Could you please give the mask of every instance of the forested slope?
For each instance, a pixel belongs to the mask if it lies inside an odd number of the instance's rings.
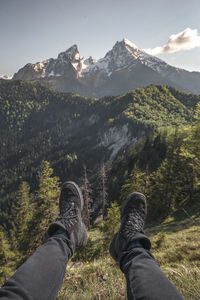
[[[1,187],[0,194],[1,200],[0,204],[3,211],[9,211],[11,204],[15,199],[14,193],[21,181],[27,180],[33,189],[39,184],[36,175],[43,160],[49,161],[53,167],[56,175],[60,177],[62,181],[68,178],[79,180],[82,168],[85,163],[90,170],[96,170],[97,165],[102,161],[107,162],[111,157],[112,161],[116,156],[118,151],[122,151],[152,130],[165,126],[173,126],[190,124],[193,118],[195,105],[199,102],[199,97],[162,86],[153,86],[143,89],[139,89],[118,97],[108,97],[100,99],[89,99],[75,95],[58,93],[36,83],[20,81],[8,81],[0,80],[0,139],[1,143],[0,154],[1,176],[0,183]]]
[[[137,190],[145,193],[148,200],[149,209],[148,224],[160,222],[181,212],[188,217],[192,212],[193,216],[199,216],[200,171],[200,109],[198,104],[200,97],[163,86],[150,86],[132,91],[127,94],[116,97],[107,97],[99,99],[90,99],[70,94],[58,93],[36,83],[20,81],[9,81],[0,80],[0,164],[1,168],[0,185],[0,234],[1,244],[0,249],[1,283],[5,280],[32,252],[45,239],[48,226],[55,218],[58,212],[58,202],[61,183],[68,179],[75,180],[80,184],[91,211],[84,210],[84,219],[90,229],[97,215],[102,214],[107,220],[102,223],[98,229],[103,233],[103,237],[97,242],[90,240],[85,252],[79,254],[75,259],[85,261],[96,258],[105,254],[113,231],[107,224],[118,222],[119,205],[133,191]],[[111,204],[111,208],[107,217],[107,209]]]

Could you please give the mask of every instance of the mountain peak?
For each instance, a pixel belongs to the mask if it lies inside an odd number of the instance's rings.
[[[111,51],[112,52],[116,52],[117,54],[117,56],[121,56],[132,57],[132,59],[137,59],[140,55],[147,54],[144,51],[135,44],[128,40],[129,39],[124,38],[123,40],[119,41],[117,41]]]
[[[122,41],[122,43],[123,43],[128,46],[135,49],[140,49],[141,50],[137,45],[133,43],[129,40],[126,38],[125,37]]]
[[[60,53],[56,59],[51,58],[35,64],[27,64],[14,75],[14,79],[35,80],[41,80],[49,85],[62,91],[68,91],[82,94],[88,96],[103,96],[107,94],[119,94],[140,86],[154,83],[165,84],[173,86],[177,88],[183,85],[184,88],[199,93],[199,87],[200,73],[195,74],[195,83],[190,84],[191,78],[188,83],[185,78],[189,78],[188,72],[176,68],[169,65],[162,60],[149,54],[126,38],[116,42],[112,49],[106,53],[104,57],[96,61],[91,57],[87,58],[81,57],[76,43],[66,50]]]
[[[60,53],[58,56],[58,60],[66,61],[71,60],[69,61],[78,60],[80,59],[80,55],[78,50],[78,46],[75,44],[73,45],[65,51]]]

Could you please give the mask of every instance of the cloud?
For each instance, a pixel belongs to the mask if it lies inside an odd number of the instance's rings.
[[[189,50],[198,47],[200,47],[200,35],[198,35],[198,30],[196,29],[186,28],[185,30],[176,34],[172,34],[169,38],[169,39],[166,45],[153,48],[145,49],[144,50],[148,53],[152,55],[157,55],[163,53],[172,53],[177,52],[183,50]]]

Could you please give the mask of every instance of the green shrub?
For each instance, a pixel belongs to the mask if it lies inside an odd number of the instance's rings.
[[[160,248],[166,244],[167,236],[168,235],[164,232],[159,232],[156,236],[154,242],[154,244],[156,248]]]
[[[90,238],[88,238],[88,241],[86,246],[80,249],[74,255],[72,259],[72,261],[91,261],[98,258],[103,255],[103,240],[101,239],[97,240],[93,240]]]
[[[100,229],[103,233],[103,238],[104,236],[103,243],[103,249],[107,252],[109,248],[110,244],[111,241],[115,233],[116,233],[120,226],[120,209],[119,205],[115,202],[113,202],[108,210],[106,218],[99,226]]]

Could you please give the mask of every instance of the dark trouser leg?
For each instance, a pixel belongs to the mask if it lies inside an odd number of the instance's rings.
[[[65,235],[59,234],[50,238],[41,246],[37,249],[34,253],[15,273],[5,284],[0,290],[0,299],[3,300],[51,300],[56,299],[57,294],[62,284],[65,273],[68,260],[72,256],[73,252],[69,239]]]
[[[133,247],[129,246],[129,248],[127,252],[121,261],[121,268],[124,273],[126,277],[127,283],[127,294],[129,300],[138,300],[136,299],[145,300],[183,300],[182,296],[178,292],[175,287],[168,279],[161,270],[158,265],[151,253],[147,250],[142,247],[138,246],[136,241],[137,246],[135,247],[133,242]],[[137,242],[137,235],[135,238]],[[144,238],[146,241],[147,239],[145,236]]]

